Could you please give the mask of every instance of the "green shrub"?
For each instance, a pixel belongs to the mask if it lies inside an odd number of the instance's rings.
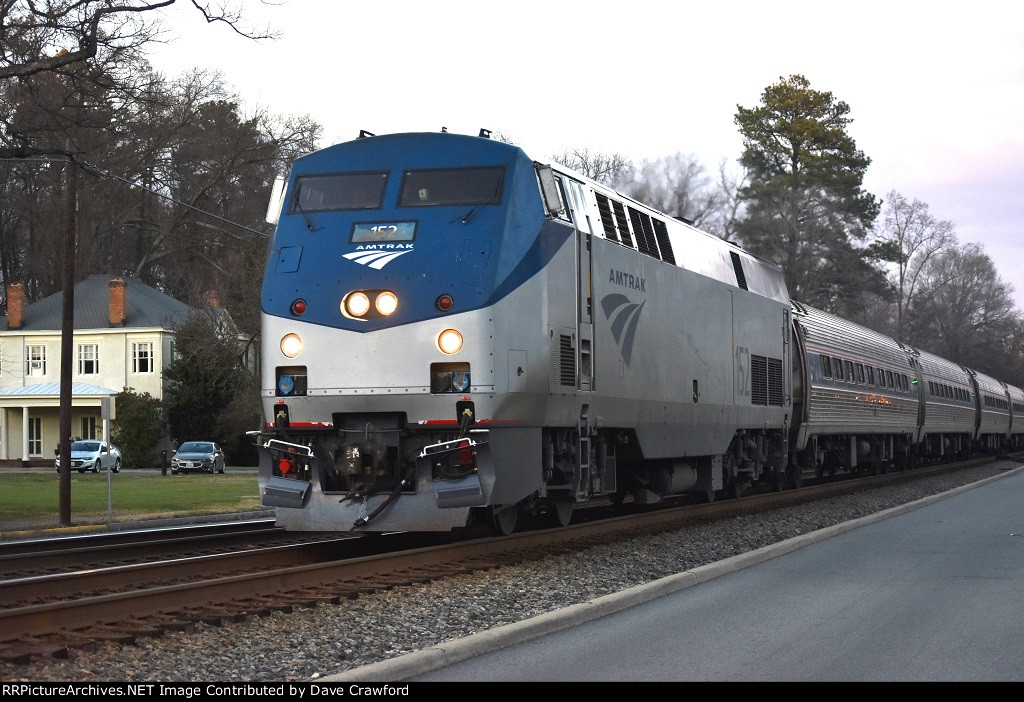
[[[116,404],[116,414],[111,426],[112,442],[122,451],[125,468],[149,468],[155,464],[157,456],[156,452],[163,436],[163,416],[160,402],[148,393],[138,393],[132,390],[126,389],[117,395]]]

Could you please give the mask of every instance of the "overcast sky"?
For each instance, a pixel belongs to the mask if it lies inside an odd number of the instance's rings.
[[[245,15],[257,26],[273,26],[281,38],[257,43],[237,36],[224,26],[207,25],[188,2],[167,9],[168,43],[152,52],[154,67],[172,77],[196,66],[219,70],[250,111],[259,107],[281,115],[309,115],[325,127],[324,145],[354,139],[361,128],[376,133],[447,130],[474,135],[482,128],[502,132],[539,161],[569,147],[621,154],[637,162],[678,153],[694,154],[713,174],[724,159],[731,169],[742,149],[734,118],[737,106],[756,107],[764,89],[784,76],[803,74],[815,90],[828,91],[851,107],[849,133],[871,161],[863,187],[881,199],[891,190],[927,203],[934,217],[953,222],[960,241],[981,243],[1024,310],[1024,3],[1009,0],[965,2],[897,0],[844,3],[788,0],[716,2],[522,0],[506,3],[386,0],[362,3],[333,0],[244,0]]]

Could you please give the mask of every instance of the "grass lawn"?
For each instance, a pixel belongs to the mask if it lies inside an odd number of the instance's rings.
[[[174,517],[204,514],[261,510],[256,473],[232,473],[214,475],[200,474],[173,475],[135,474],[130,470],[111,475],[110,486],[112,513],[115,520]],[[53,517],[55,521],[59,518],[59,480],[56,471],[44,473],[20,473],[0,474],[0,527],[9,522]],[[71,474],[71,514],[73,522],[82,517],[105,517],[108,512],[108,478],[106,473]]]

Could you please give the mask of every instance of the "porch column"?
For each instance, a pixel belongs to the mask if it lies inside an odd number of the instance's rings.
[[[23,413],[22,424],[23,428],[22,437],[22,460],[26,463],[29,459],[29,407],[27,406],[22,407]]]

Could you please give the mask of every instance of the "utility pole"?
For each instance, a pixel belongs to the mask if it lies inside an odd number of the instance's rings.
[[[74,297],[77,215],[77,195],[78,165],[69,158],[67,169],[67,210],[63,246],[64,259],[63,272],[60,402],[59,415],[60,438],[59,509],[59,525],[63,527],[71,526],[71,500],[70,479],[71,473],[72,387]]]

